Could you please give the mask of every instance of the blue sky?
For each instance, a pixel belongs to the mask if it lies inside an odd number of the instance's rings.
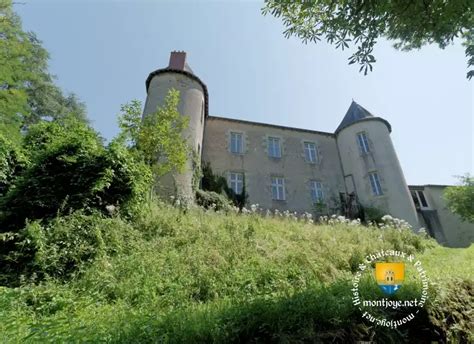
[[[152,70],[167,66],[170,50],[185,50],[188,54],[188,62],[194,71],[208,86],[210,97],[210,114],[227,117],[333,132],[341,120],[353,99],[373,113],[388,120],[393,126],[392,137],[408,184],[452,184],[457,181],[454,176],[473,171],[474,94],[473,83],[466,80],[466,60],[463,47],[457,43],[442,51],[434,46],[406,53],[397,51],[387,42],[381,41],[375,51],[377,62],[373,72],[367,76],[358,73],[358,67],[346,65],[350,52],[338,50],[324,43],[303,45],[297,38],[286,39],[282,34],[283,26],[280,20],[261,14],[262,1],[185,1],[39,0],[24,0],[14,7],[22,19],[24,28],[35,32],[51,54],[50,71],[58,77],[58,84],[67,91],[74,92],[86,103],[92,124],[108,140],[118,132],[116,117],[122,104],[132,99],[145,100],[145,79]]]

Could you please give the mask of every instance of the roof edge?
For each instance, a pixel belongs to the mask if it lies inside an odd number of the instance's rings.
[[[409,188],[417,188],[419,189],[427,187],[441,187],[445,188],[447,187],[458,186],[456,185],[437,184],[424,184],[422,185],[408,185]]]
[[[347,128],[351,127],[351,126],[361,122],[368,121],[373,121],[371,120],[379,121],[385,124],[387,127],[390,133],[392,132],[392,128],[389,122],[386,120],[380,117],[367,117],[358,120],[340,128],[339,128],[335,131],[335,135],[337,135],[342,131]]]
[[[215,119],[219,120],[223,120],[242,123],[245,124],[256,125],[270,127],[285,130],[292,130],[306,132],[316,134],[324,135],[328,136],[335,137],[334,133],[318,131],[309,129],[298,128],[279,125],[260,122],[256,122],[245,120],[231,118],[216,116],[208,116],[208,119],[211,120]]]
[[[158,69],[150,73],[146,80],[145,85],[146,83],[146,92],[148,93],[149,86],[153,77],[154,77],[160,74],[171,73],[175,73],[184,75],[190,78],[199,83],[202,87],[204,92],[205,100],[205,117],[208,117],[209,113],[209,99],[208,92],[206,84],[203,83],[201,79],[192,73],[188,72],[189,71],[184,70],[169,68],[161,68],[163,69]]]

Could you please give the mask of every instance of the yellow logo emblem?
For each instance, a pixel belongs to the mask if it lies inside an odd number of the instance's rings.
[[[394,294],[401,286],[404,280],[405,274],[405,263],[403,262],[389,263],[386,262],[382,263],[376,263],[375,274],[376,279],[377,283],[383,292],[390,295]]]

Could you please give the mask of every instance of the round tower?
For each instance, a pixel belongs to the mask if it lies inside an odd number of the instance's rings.
[[[374,116],[360,105],[353,101],[343,120],[335,132],[347,189],[349,193],[355,192],[361,205],[365,207],[372,207],[377,208],[397,218],[404,219],[414,228],[418,228],[419,224],[415,207],[394,147],[390,137],[391,127],[387,120]]]
[[[201,163],[201,152],[205,120],[208,114],[208,94],[206,85],[194,74],[189,66],[186,62],[186,52],[171,52],[168,68],[159,69],[151,73],[148,77],[146,81],[147,96],[144,109],[143,116],[156,111],[157,107],[162,105],[169,90],[173,88],[180,92],[180,99],[178,109],[181,115],[189,117],[189,122],[187,128],[183,131],[183,136],[186,140],[190,151],[188,157],[184,171],[181,173],[170,173],[158,179],[158,193],[164,197],[176,196],[193,202],[195,195],[195,191],[193,187],[195,165]]]

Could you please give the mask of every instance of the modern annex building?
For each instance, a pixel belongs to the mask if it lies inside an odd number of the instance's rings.
[[[190,146],[202,162],[209,162],[214,172],[225,176],[230,187],[237,193],[242,192],[244,182],[249,204],[257,204],[264,209],[276,209],[303,212],[313,212],[318,205],[324,205],[327,212],[348,195],[352,195],[362,206],[377,208],[395,217],[407,220],[414,228],[425,227],[440,243],[450,246],[467,246],[474,241],[474,225],[462,222],[458,217],[448,211],[442,197],[443,186],[408,186],[390,136],[392,128],[388,121],[372,114],[354,101],[334,133],[315,131],[213,116],[209,116],[209,96],[206,85],[193,72],[187,63],[185,52],[172,52],[168,67],[151,72],[146,81],[147,97],[143,115],[156,111],[157,106],[161,105],[169,89],[173,88],[180,91],[179,112],[189,117],[189,124],[184,134]],[[166,195],[177,194],[182,197],[194,199],[193,182],[195,160],[190,157],[184,173],[166,176],[161,181],[161,188]]]

